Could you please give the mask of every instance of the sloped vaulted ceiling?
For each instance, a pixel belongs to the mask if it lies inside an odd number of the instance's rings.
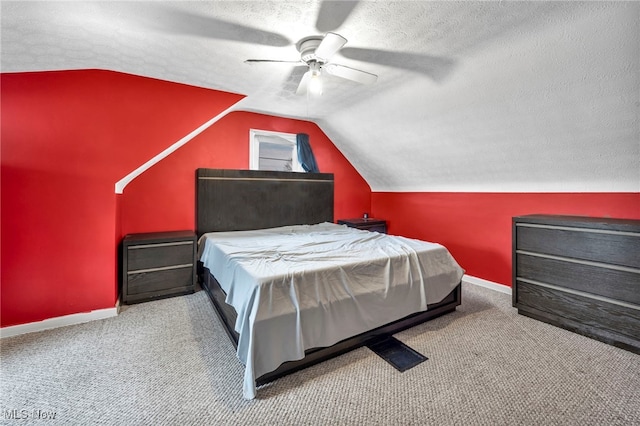
[[[376,191],[640,191],[640,2],[464,2],[386,1],[335,2],[303,0],[297,1],[129,2],[1,2],[1,72],[102,68],[244,94],[242,109],[316,121]],[[294,95],[301,72],[290,64],[244,63],[248,58],[298,60],[295,43],[306,36],[334,31],[349,39],[334,61],[379,75],[378,82],[367,87],[333,77],[325,79],[324,94],[317,99]]]

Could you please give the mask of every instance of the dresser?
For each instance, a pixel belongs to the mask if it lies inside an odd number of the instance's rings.
[[[515,216],[512,220],[513,250],[512,256],[513,264],[513,305],[522,314],[640,354],[640,221],[619,219],[544,215]]]
[[[386,220],[377,219],[373,218],[354,218],[352,219],[341,219],[336,222],[339,224],[343,224],[355,228],[382,233],[387,233],[387,225]]]
[[[194,292],[195,284],[196,234],[191,231],[173,231],[167,232],[132,234],[127,235],[123,238],[121,248],[121,282],[122,288],[121,299],[122,303],[127,304],[135,303]]]

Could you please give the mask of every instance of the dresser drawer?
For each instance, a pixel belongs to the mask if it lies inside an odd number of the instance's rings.
[[[596,338],[610,344],[628,349],[637,348],[638,330],[640,330],[640,310],[621,304],[605,302],[558,289],[554,289],[525,282],[518,281],[519,312],[574,331],[578,331],[590,337]]]
[[[176,242],[170,242],[155,244],[140,244],[128,246],[127,255],[128,271],[134,271],[151,269],[174,265],[191,265],[193,261],[194,244],[190,241],[180,241]]]
[[[526,224],[517,224],[516,229],[516,249],[520,251],[527,251],[570,258],[624,266],[635,268],[640,268],[640,239],[638,235],[628,235],[623,232],[580,229],[565,229],[561,227],[545,226]]]
[[[538,255],[517,253],[515,266],[517,273],[517,279],[523,279],[566,288],[616,300],[629,302],[640,306],[640,271],[634,271],[628,268],[594,264],[542,257]]]

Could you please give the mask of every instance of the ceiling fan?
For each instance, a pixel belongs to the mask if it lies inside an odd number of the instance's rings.
[[[307,36],[296,43],[296,47],[300,55],[300,59],[295,61],[283,61],[263,59],[249,59],[244,62],[287,62],[300,65],[295,67],[291,76],[297,78],[302,71],[304,74],[299,83],[296,93],[305,94],[322,86],[322,73],[370,85],[377,80],[377,75],[331,62],[332,56],[339,51],[341,56],[353,60],[404,69],[425,75],[436,81],[446,78],[456,64],[456,59],[419,53],[356,47],[342,47],[348,42],[345,38],[333,32],[341,28],[361,2],[357,0],[312,0],[320,5],[315,26],[317,31],[326,35]],[[117,14],[119,20],[124,15],[134,20],[136,28],[141,26],[157,31],[167,32],[172,35],[176,34],[233,41],[275,47],[289,47],[293,42],[285,35],[217,18],[209,13],[207,2],[182,2],[181,5],[189,5],[186,9],[166,2],[151,2],[152,8],[145,3],[145,13],[140,13],[138,6],[139,2],[118,2],[119,11],[125,8],[131,13]]]
[[[248,59],[244,61],[247,63],[258,63],[262,62],[281,63],[290,63],[303,64],[307,66],[308,70],[303,76],[296,91],[297,95],[303,95],[308,93],[314,95],[320,95],[322,92],[322,74],[324,73],[359,83],[364,84],[373,84],[377,79],[377,75],[365,71],[334,63],[329,60],[346,44],[347,39],[340,35],[332,32],[327,32],[325,36],[309,36],[304,38],[297,42],[296,47],[300,55],[300,60],[296,61],[271,60],[267,59]]]

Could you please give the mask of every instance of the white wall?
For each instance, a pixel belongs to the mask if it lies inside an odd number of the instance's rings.
[[[526,26],[485,43],[481,49],[463,52],[449,78],[439,83],[417,74],[409,83],[386,90],[365,105],[354,104],[349,114],[335,114],[324,121],[323,128],[354,164],[376,191],[611,192],[640,192],[640,3],[594,2],[550,16],[536,27]],[[349,125],[360,122],[373,124],[369,127]],[[362,140],[366,143],[352,144],[350,140]]]

